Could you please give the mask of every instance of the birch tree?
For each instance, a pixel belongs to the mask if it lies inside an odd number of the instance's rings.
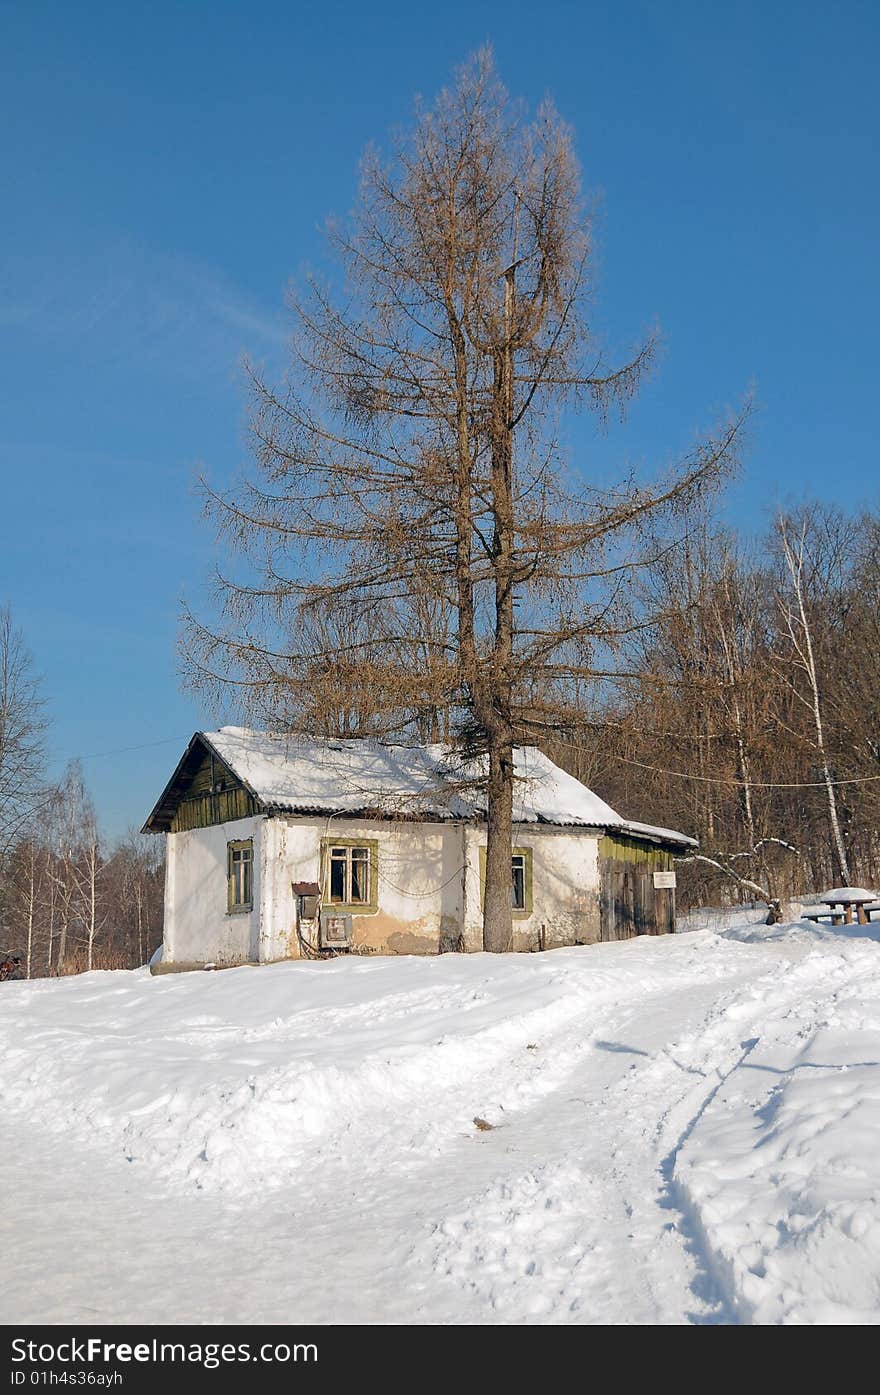
[[[94,810],[91,806],[83,811],[85,817],[80,832],[80,856],[72,865],[76,889],[78,918],[86,945],[86,959],[88,972],[93,969],[95,960],[95,944],[106,920],[106,912],[100,901],[100,886],[103,863],[98,828]]]
[[[0,608],[0,852],[6,852],[22,832],[43,798],[45,711],[40,682],[21,631],[15,625],[10,608]]]
[[[808,555],[809,519],[806,513],[799,522],[780,514],[777,528],[784,568],[785,585],[778,592],[778,601],[784,633],[788,641],[792,675],[789,685],[793,697],[808,711],[811,721],[816,762],[825,795],[829,825],[839,873],[843,883],[848,884],[851,879],[848,854],[841,823],[835,784],[829,759],[821,683],[817,657],[809,591],[811,574]]]
[[[653,359],[655,340],[649,335],[617,365],[609,362],[590,319],[593,248],[571,133],[548,101],[532,118],[504,92],[487,51],[480,51],[430,107],[418,106],[413,129],[395,140],[389,159],[367,151],[354,217],[330,231],[345,277],[344,288],[311,282],[291,299],[295,334],[289,378],[278,386],[253,369],[253,468],[233,491],[207,494],[211,519],[244,566],[217,575],[223,618],[215,624],[188,613],[183,652],[191,682],[234,692],[253,711],[281,710],[298,726],[297,692],[307,695],[326,664],[369,691],[385,734],[419,732],[418,713],[431,706],[444,713],[456,752],[471,763],[488,819],[483,937],[486,950],[505,951],[512,941],[511,864],[515,743],[540,738],[576,716],[571,694],[606,664],[622,624],[611,603],[625,597],[625,578],[655,545],[656,535],[731,467],[740,422],[732,419],[651,481],[622,470],[607,488],[584,458],[566,461],[565,428],[573,412],[623,412]],[[365,618],[371,631],[325,651],[303,623],[310,614],[339,607]],[[450,625],[413,631],[413,613],[449,615]]]
[[[29,979],[35,975],[37,947],[41,926],[42,900],[45,890],[44,875],[46,859],[36,829],[29,829],[12,850],[6,854],[3,891],[2,923],[6,934],[6,947],[9,951],[16,950],[24,962],[25,977]]]
[[[51,942],[55,947],[54,973],[64,973],[74,934],[81,926],[97,925],[97,865],[90,873],[89,862],[97,860],[97,822],[94,807],[85,785],[80,762],[72,761],[68,765],[62,780],[54,792],[47,816],[47,833],[51,854],[48,864],[48,872],[52,885],[51,924]],[[90,951],[94,943],[96,927],[90,935],[86,928]]]

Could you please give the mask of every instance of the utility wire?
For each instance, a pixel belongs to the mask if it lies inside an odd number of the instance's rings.
[[[716,777],[691,773],[657,766],[620,755],[615,753],[613,759],[629,765],[660,774],[703,783],[753,788],[778,789],[826,789],[829,783],[836,786],[861,784],[880,781],[880,774],[856,777],[834,778],[828,782],[824,780],[809,782],[779,782],[755,780],[742,780],[735,777]],[[560,745],[590,755],[596,754],[587,747],[554,736],[552,744]]]
[[[189,732],[184,736],[176,736],[151,742],[82,755],[75,758],[83,761],[108,757],[120,754],[134,752],[174,743],[188,741],[193,733]],[[53,762],[65,760],[64,756],[59,755],[51,758]]]
[[[663,775],[696,782],[718,785],[782,790],[791,789],[826,789],[828,783],[835,786],[850,786],[880,781],[880,774],[839,778],[834,778],[830,781],[794,782],[784,782],[753,780],[743,780],[736,777],[715,777],[662,767],[617,754],[613,758],[628,765]],[[189,740],[190,734],[83,755],[78,759],[85,760],[97,759],[149,749],[168,744]],[[554,736],[551,744],[561,745],[584,754],[593,755],[593,751],[582,745]]]

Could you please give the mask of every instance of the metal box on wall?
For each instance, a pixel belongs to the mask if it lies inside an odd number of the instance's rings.
[[[320,943],[322,949],[347,950],[351,948],[353,928],[351,915],[322,910],[320,917]]]
[[[320,905],[320,885],[316,882],[301,882],[292,882],[292,891],[298,899],[298,911],[300,920],[313,920],[318,916]]]

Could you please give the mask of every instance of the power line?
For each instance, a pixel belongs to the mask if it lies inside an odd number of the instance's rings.
[[[736,777],[710,776],[662,767],[616,754],[614,759],[631,766],[669,777],[714,785],[784,790],[803,789],[825,789],[829,783],[833,786],[850,786],[880,781],[880,774],[839,778],[833,778],[827,782],[823,780],[808,782],[785,782],[754,780],[743,780]],[[80,756],[81,760],[99,759],[154,748],[165,745],[189,740],[191,733]],[[554,736],[551,744],[561,745],[584,754],[594,754],[590,749],[582,745]]]
[[[148,749],[189,740],[192,733],[182,736],[171,737],[147,743],[143,743],[105,751],[83,755],[75,758],[85,761]],[[62,761],[64,756],[54,756],[53,761]]]
[[[781,782],[754,780],[744,780],[733,777],[716,777],[665,768],[616,754],[612,758],[623,763],[659,774],[696,782],[729,786],[785,790],[786,789],[826,789],[829,783],[834,786],[855,785],[880,781],[880,774],[856,777],[834,778],[829,781],[797,782]],[[589,748],[555,737],[552,742],[586,754],[594,754]]]

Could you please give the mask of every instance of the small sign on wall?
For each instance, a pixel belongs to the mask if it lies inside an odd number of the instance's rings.
[[[655,889],[674,889],[676,886],[676,875],[675,871],[653,871],[653,885]]]

